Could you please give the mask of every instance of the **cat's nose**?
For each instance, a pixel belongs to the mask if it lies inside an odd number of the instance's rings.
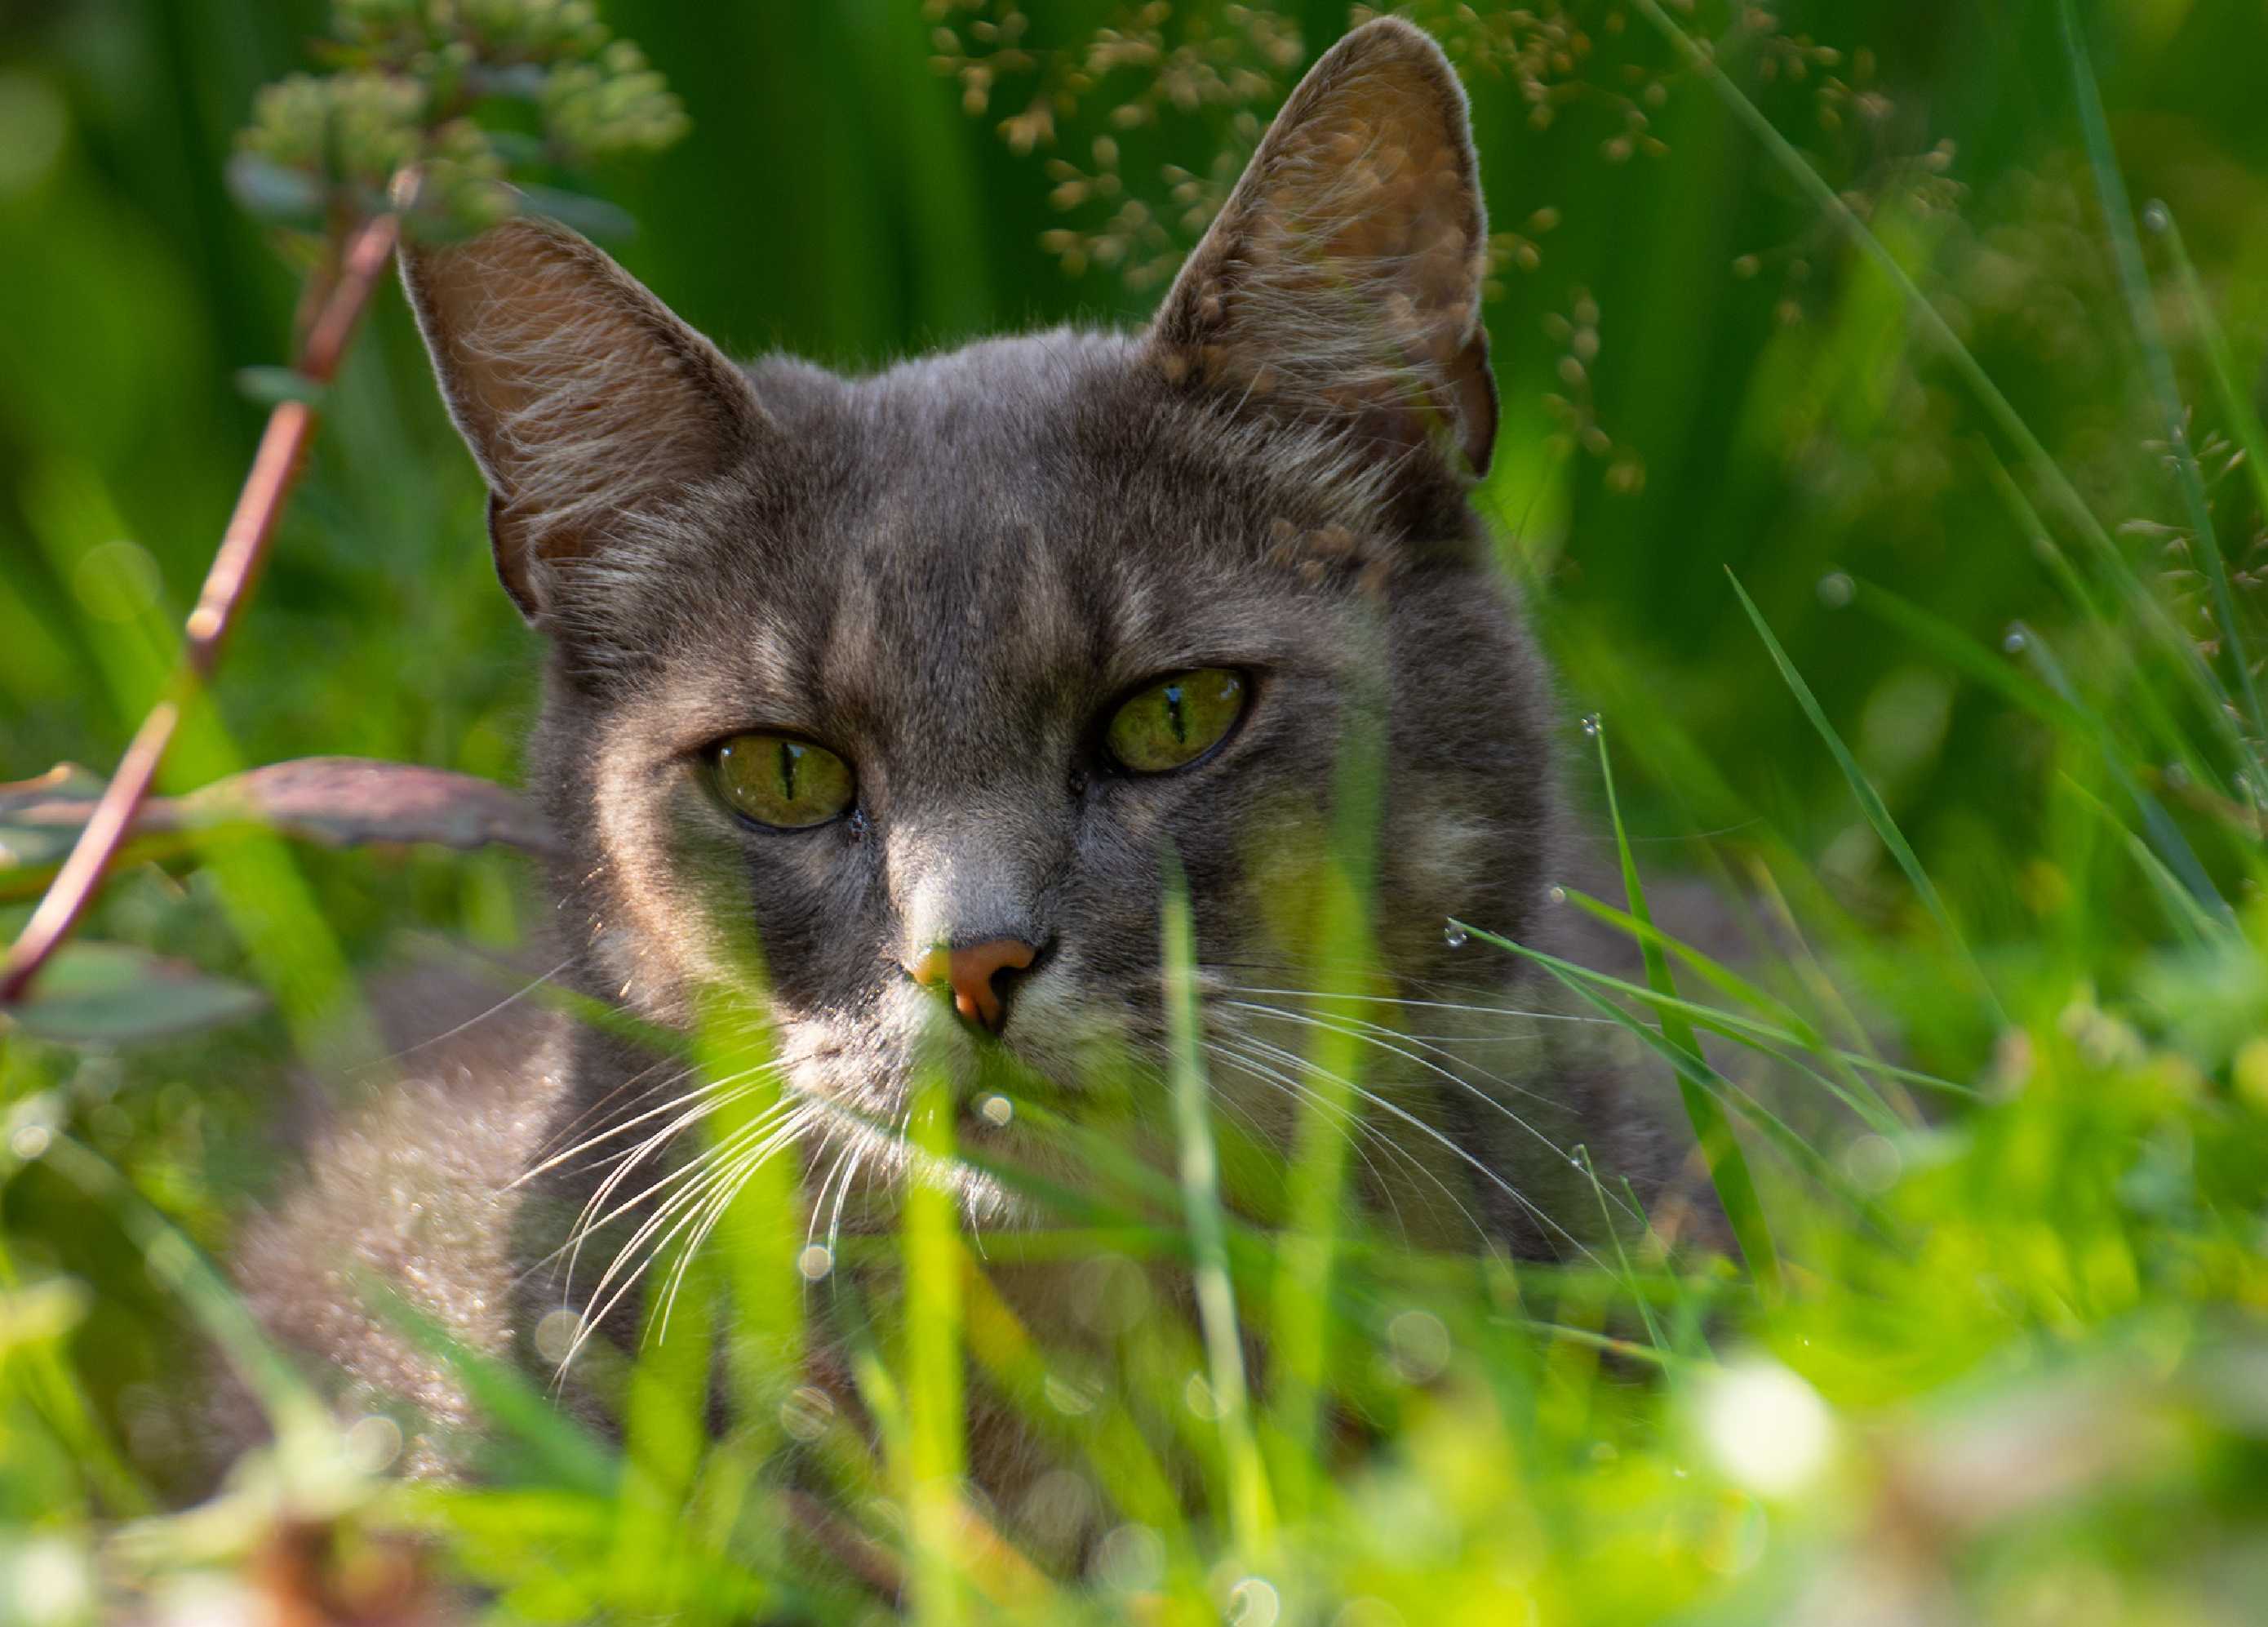
[[[1040,952],[1035,945],[1015,938],[998,938],[964,946],[932,948],[908,968],[917,982],[929,987],[950,986],[955,1008],[962,1018],[997,1033],[1005,1021],[1007,994],[1017,975],[1029,968]]]

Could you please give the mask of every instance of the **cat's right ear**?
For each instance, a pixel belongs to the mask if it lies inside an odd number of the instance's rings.
[[[404,248],[402,277],[450,411],[490,485],[490,531],[498,573],[524,615],[539,624],[555,605],[559,569],[600,552],[624,518],[666,507],[687,486],[723,474],[777,432],[740,371],[599,248],[566,227],[519,217],[465,243]]]
[[[1475,476],[1488,469],[1498,414],[1480,309],[1487,248],[1486,226],[1465,98],[1449,63],[1427,34],[1401,18],[1384,16],[1351,31],[1320,59],[1290,96],[1204,239],[1184,264],[1148,336],[1149,356],[1168,381],[1264,412],[1280,408],[1343,423],[1388,454],[1429,440],[1455,452]]]

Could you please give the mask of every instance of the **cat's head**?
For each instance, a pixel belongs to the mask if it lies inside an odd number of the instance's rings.
[[[1375,940],[1395,977],[1447,976],[1442,919],[1454,911],[1521,931],[1534,909],[1553,817],[1542,680],[1498,585],[1466,492],[1489,458],[1497,411],[1478,308],[1486,236],[1462,95],[1440,52],[1416,29],[1386,19],[1349,34],[1299,86],[1151,327],[1135,336],[1064,330],[986,342],[853,380],[783,359],[740,370],[593,247],[556,226],[519,220],[468,245],[412,254],[405,274],[451,408],[490,482],[492,544],[506,588],[553,648],[534,778],[572,850],[557,884],[586,987],[654,1019],[683,1024],[712,990],[762,977],[779,1052],[802,1091],[894,1120],[927,1035],[965,1075],[1003,1058],[1074,1098],[1100,1057],[1155,1057],[1161,1032],[1160,910],[1170,863],[1187,874],[1203,982],[1225,1036],[1241,1002],[1277,1006],[1315,979],[1335,838],[1366,823],[1342,788],[1374,798]]]

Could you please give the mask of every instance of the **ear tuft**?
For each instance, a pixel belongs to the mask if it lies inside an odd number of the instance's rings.
[[[772,428],[744,375],[593,243],[559,225],[523,216],[460,245],[404,248],[401,275],[448,406],[490,486],[490,529],[500,577],[526,615],[539,620],[550,607],[556,566],[600,551],[625,516],[664,508],[688,486],[723,473]]]
[[[1454,443],[1477,474],[1488,467],[1498,410],[1479,308],[1488,240],[1464,95],[1447,59],[1427,34],[1401,19],[1383,17],[1350,33],[1317,63],[1285,103],[1212,228],[1180,273],[1150,334],[1149,354],[1168,381],[1236,392],[1239,400],[1351,418],[1392,450],[1440,435]]]

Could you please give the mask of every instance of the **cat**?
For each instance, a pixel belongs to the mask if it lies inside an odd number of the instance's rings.
[[[1075,1121],[1115,1056],[1125,1126],[1170,1126],[1160,920],[1171,875],[1186,877],[1211,1088],[1223,1112],[1288,1143],[1316,1032],[1361,1036],[1378,1168],[1403,1226],[1534,1256],[1571,1254],[1600,1205],[1571,1148],[1650,1191],[1676,1154],[1574,1035],[1526,962],[1444,933],[1453,915],[1525,943],[1554,940],[1547,892],[1569,854],[1553,691],[1470,499],[1491,459],[1498,412],[1480,307],[1488,239],[1464,95],[1442,52],[1418,28],[1387,17],[1342,38],[1297,86],[1149,326],[1131,335],[1070,328],[980,342],[854,380],[778,357],[739,368],[593,245],[556,224],[519,217],[467,243],[405,248],[402,277],[449,409],[490,487],[489,534],[503,586],[549,647],[528,780],[564,847],[549,873],[566,990],[662,1033],[762,1032],[782,1098],[721,1169],[785,1148],[858,1201],[896,1189],[909,1157],[896,1135],[920,1069],[939,1068],[958,1091],[961,1143],[1040,1163],[1067,1155],[1021,1120],[994,1122],[990,1082],[1036,1091]],[[574,1230],[691,1157],[720,1095],[638,1036],[525,999],[405,1059],[402,1078],[323,1138],[300,1192],[247,1232],[238,1276],[266,1322],[353,1391],[406,1401],[424,1424],[409,1467],[444,1473],[472,1405],[367,1291],[388,1282],[471,1347],[555,1372],[567,1334],[635,1342],[638,1211],[576,1238]],[[953,1175],[971,1221],[1017,1225],[1031,1200],[976,1167]],[[1370,934],[1379,981],[1313,948],[1330,920]]]

